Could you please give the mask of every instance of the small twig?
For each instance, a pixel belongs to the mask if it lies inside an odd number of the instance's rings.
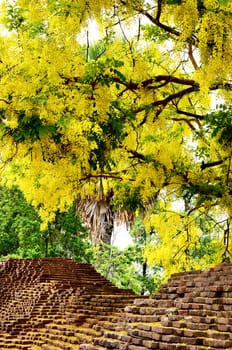
[[[11,102],[3,98],[0,98],[0,102],[1,101],[7,104],[11,104]]]
[[[84,177],[80,179],[80,182],[87,180],[91,178],[112,178],[122,180],[122,177],[118,175],[112,174],[89,174]]]
[[[228,187],[229,182],[229,178],[231,163],[231,155],[229,158],[228,171],[227,169],[226,183]]]
[[[194,119],[204,120],[204,116],[202,115],[201,115],[194,113],[189,112],[181,110],[177,108],[176,112],[179,114],[181,114],[191,117],[196,118]]]
[[[193,50],[191,42],[188,46],[188,51],[190,60],[195,70],[198,70],[199,68],[193,55]]]
[[[86,43],[87,41],[86,50],[86,62],[88,62],[89,56],[89,49],[90,45],[89,40],[89,32],[87,29],[86,36]]]
[[[191,122],[195,122],[195,119],[178,118],[177,118],[171,118],[171,120],[176,121],[184,121],[191,129],[191,130],[195,131],[196,130],[196,126],[195,128],[191,123]]]
[[[138,28],[137,41],[141,40],[140,39],[141,33],[141,20],[139,17],[138,24]]]
[[[231,254],[229,250],[229,246],[230,232],[230,228],[229,219],[227,219],[226,222],[227,222],[227,226],[225,230],[224,231],[224,241],[225,249],[222,255],[222,261],[227,263],[230,262],[232,254],[231,256]]]

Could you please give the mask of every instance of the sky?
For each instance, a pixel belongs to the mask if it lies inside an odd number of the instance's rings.
[[[132,244],[132,239],[126,227],[126,224],[122,224],[114,227],[114,231],[112,239],[112,243],[113,245],[118,247],[118,248],[122,249],[126,248],[129,244]]]

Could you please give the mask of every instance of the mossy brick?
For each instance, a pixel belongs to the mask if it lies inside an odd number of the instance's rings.
[[[228,349],[232,347],[232,341],[230,340],[223,340],[208,338],[204,339],[203,340],[203,345],[214,348]]]
[[[67,259],[53,259],[22,261],[13,260],[7,263],[8,268],[7,273],[11,288],[4,289],[5,283],[1,284],[1,295],[4,299],[4,290],[8,293],[11,299],[8,310],[4,309],[1,313],[2,318],[1,325],[15,333],[15,339],[4,334],[5,343],[13,350],[14,345],[17,350],[32,346],[47,347],[51,349],[73,350],[75,346],[84,349],[86,338],[85,333],[89,336],[86,350],[100,350],[111,349],[120,350],[175,349],[183,350],[226,349],[231,347],[232,307],[232,284],[229,277],[232,272],[232,265],[222,265],[218,268],[188,273],[183,272],[172,276],[168,283],[160,288],[159,292],[150,297],[137,297],[129,292],[120,292],[86,264],[80,265]],[[30,321],[21,316],[23,308],[15,306],[23,300],[27,308],[26,298],[39,301],[33,306]],[[32,337],[28,331],[33,329],[38,334]],[[78,339],[83,343],[78,346],[74,343]],[[75,331],[68,328],[68,321]],[[78,269],[78,281],[74,275]],[[82,315],[77,322],[77,313]],[[19,280],[22,275],[27,275],[24,279]],[[47,326],[43,332],[38,329]],[[19,274],[14,278],[15,270]],[[4,277],[1,273],[1,282]],[[92,281],[88,280],[91,274]],[[8,316],[9,310],[13,312]]]
[[[142,343],[143,347],[145,347],[147,349],[158,349],[159,343],[155,341],[151,340],[143,340]]]

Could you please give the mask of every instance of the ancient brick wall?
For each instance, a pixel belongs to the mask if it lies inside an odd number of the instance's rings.
[[[162,349],[198,350],[203,349],[232,349],[232,265],[227,264],[203,271],[198,271],[173,275],[166,285],[162,285],[159,292],[149,297],[139,297],[130,291],[118,289],[100,275],[89,264],[78,264],[69,259],[57,258],[45,259],[10,259],[0,264],[0,349],[57,350],[102,350],[106,349],[131,350]]]
[[[93,267],[87,264],[78,264],[69,259],[55,258],[45,259],[10,259],[0,263],[0,349],[29,349],[40,350],[78,349],[81,343],[91,343],[94,337],[103,335],[103,324],[115,325],[126,305],[132,303],[135,298],[133,291],[120,290],[95,271]]]
[[[114,349],[142,350],[149,349],[166,349],[170,350],[175,349],[185,350],[216,349],[232,349],[232,265],[220,265],[215,268],[203,271],[198,271],[173,275],[169,282],[161,287],[159,293],[154,294],[153,297],[136,299],[132,305],[126,307],[123,314],[125,335],[129,338],[126,346],[121,340]],[[111,336],[109,333],[102,337],[94,339],[94,343],[110,348],[109,343],[111,339],[114,343],[116,338],[120,340],[115,334]],[[106,337],[106,343],[103,341]]]

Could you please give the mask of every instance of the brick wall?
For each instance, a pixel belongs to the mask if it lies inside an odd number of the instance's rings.
[[[48,258],[44,259],[10,259],[0,263],[0,349],[57,350],[102,350],[106,349],[131,350],[162,349],[196,350],[205,349],[232,349],[232,265],[224,264],[208,270],[176,274],[153,295],[149,297],[138,297],[131,291],[118,289],[100,275],[89,264],[78,264],[69,259],[57,258]]]

